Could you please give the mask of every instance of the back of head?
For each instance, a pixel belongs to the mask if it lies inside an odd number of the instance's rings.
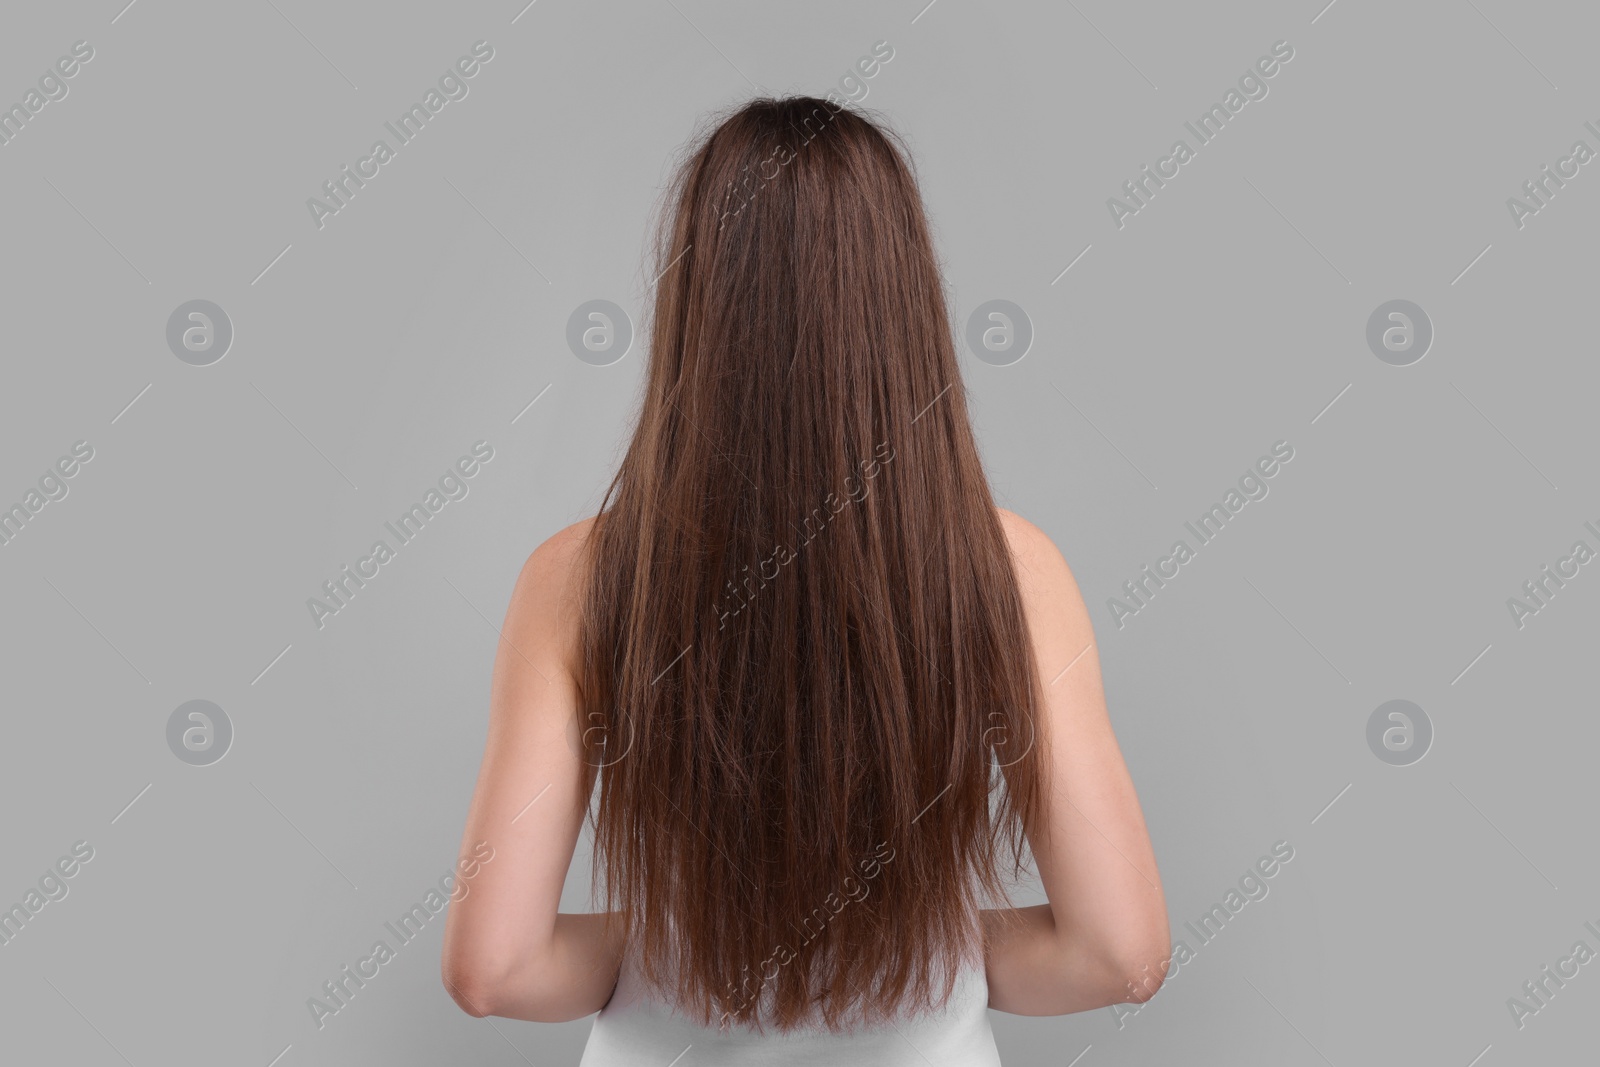
[[[1021,820],[1037,805],[1039,754],[1032,744],[1036,678],[1011,559],[971,432],[937,266],[916,182],[896,141],[869,118],[815,98],[752,101],[705,136],[682,166],[662,234],[647,375],[636,431],[592,531],[581,679],[587,759],[598,777],[596,875],[651,976],[701,1021],[732,1018],[783,1029],[817,1019],[837,1029],[937,1005],[948,993],[954,972],[978,947],[974,911],[986,896],[1003,895],[1003,856],[1019,857]]]

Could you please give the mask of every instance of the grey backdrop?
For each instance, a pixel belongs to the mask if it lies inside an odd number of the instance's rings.
[[[1094,614],[1111,711],[1148,814],[1173,919],[1193,956],[1139,1014],[993,1020],[1004,1058],[1015,1064],[1544,1064],[1593,1055],[1600,969],[1572,960],[1575,942],[1600,951],[1600,880],[1593,839],[1593,654],[1600,580],[1571,550],[1600,548],[1600,485],[1593,468],[1595,167],[1562,162],[1600,114],[1591,5],[1475,0],[1189,4],[903,2],[519,1],[422,5],[102,0],[6,7],[0,41],[0,104],[24,106],[0,148],[5,389],[0,404],[0,507],[22,506],[0,551],[5,716],[0,906],[24,908],[0,949],[0,1040],[6,1060],[112,1064],[574,1064],[589,1027],[474,1021],[453,1007],[436,977],[441,915],[319,1028],[307,1006],[451,865],[482,742],[495,634],[517,569],[541,539],[593,510],[623,442],[645,352],[599,367],[569,350],[566,323],[580,303],[610,299],[637,323],[650,291],[644,235],[670,162],[702,116],[759,91],[826,93],[882,40],[894,58],[847,89],[903,131],[915,154],[946,268],[956,330],[987,300],[1013,301],[1034,331],[1025,359],[963,358],[978,428],[1000,501],[1044,527],[1070,559]],[[480,439],[494,458],[320,630],[307,604]],[[1157,560],[1279,440],[1295,456],[1122,627],[1108,601]],[[494,56],[320,228],[307,205],[480,40]],[[1397,366],[1368,345],[1368,318],[1392,299],[1414,302],[1434,332],[1424,359]],[[226,356],[208,365],[168,343],[168,318],[191,300],[213,301],[233,327]],[[1187,129],[1281,40],[1294,54],[1205,146]],[[1186,932],[1280,841],[1295,854],[1208,944]],[[1183,138],[1196,154],[1119,228],[1107,201]],[[1547,165],[1570,174],[1534,214],[1507,205]],[[1511,610],[1546,564],[1569,575],[1536,613]],[[1378,723],[1392,745],[1368,745],[1369,718],[1397,698],[1423,711]],[[233,728],[224,760],[221,722],[172,715],[190,700],[213,701]],[[94,55],[27,97],[80,40]],[[581,853],[565,905],[582,910],[588,887]]]

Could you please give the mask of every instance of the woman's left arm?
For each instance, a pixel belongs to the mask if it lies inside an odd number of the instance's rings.
[[[508,609],[494,667],[488,738],[463,837],[461,856],[479,855],[477,871],[448,910],[442,955],[442,979],[451,996],[468,1013],[546,1022],[568,1021],[597,1012],[613,994],[624,948],[617,925],[598,914],[559,914],[561,893],[587,806],[587,770],[577,752],[578,689],[575,678],[580,559],[588,521],[564,529],[537,548],[521,572]],[[482,842],[493,849],[491,861],[481,862]]]

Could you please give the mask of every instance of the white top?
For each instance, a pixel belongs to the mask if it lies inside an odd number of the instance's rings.
[[[919,1014],[895,1023],[844,1034],[829,1033],[820,1026],[781,1033],[771,1029],[764,1033],[736,1025],[701,1025],[676,1013],[660,991],[648,986],[639,973],[631,950],[626,954],[614,996],[596,1018],[579,1067],[764,1067],[771,1064],[786,1067],[929,1067],[1001,1067],[988,1015],[988,985],[981,961],[961,967],[949,999],[940,1012]]]

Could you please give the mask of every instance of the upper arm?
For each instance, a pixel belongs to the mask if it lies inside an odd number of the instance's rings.
[[[493,853],[448,912],[444,957],[445,978],[468,1011],[487,1007],[470,1001],[485,1000],[492,990],[538,964],[540,950],[551,946],[563,886],[587,806],[588,778],[576,744],[578,695],[575,673],[582,550],[589,523],[581,523],[558,532],[535,551],[520,572],[506,615],[494,665],[487,742],[461,845],[464,856],[484,841]]]
[[[1038,527],[1009,512],[1002,512],[1034,653],[1043,698],[1039,708],[1041,736],[1059,741],[1050,747],[1049,772],[1059,782],[1088,775],[1096,777],[1126,772],[1107,712],[1095,636],[1087,608],[1071,570],[1058,548]]]
[[[1088,612],[1071,570],[1059,550],[1039,528],[1011,512],[1001,510],[1002,524],[1006,531],[1040,681],[1042,700],[1039,707],[1041,737],[1056,742],[1048,746],[1047,776],[1056,782],[1125,772],[1107,712],[1094,633]]]

